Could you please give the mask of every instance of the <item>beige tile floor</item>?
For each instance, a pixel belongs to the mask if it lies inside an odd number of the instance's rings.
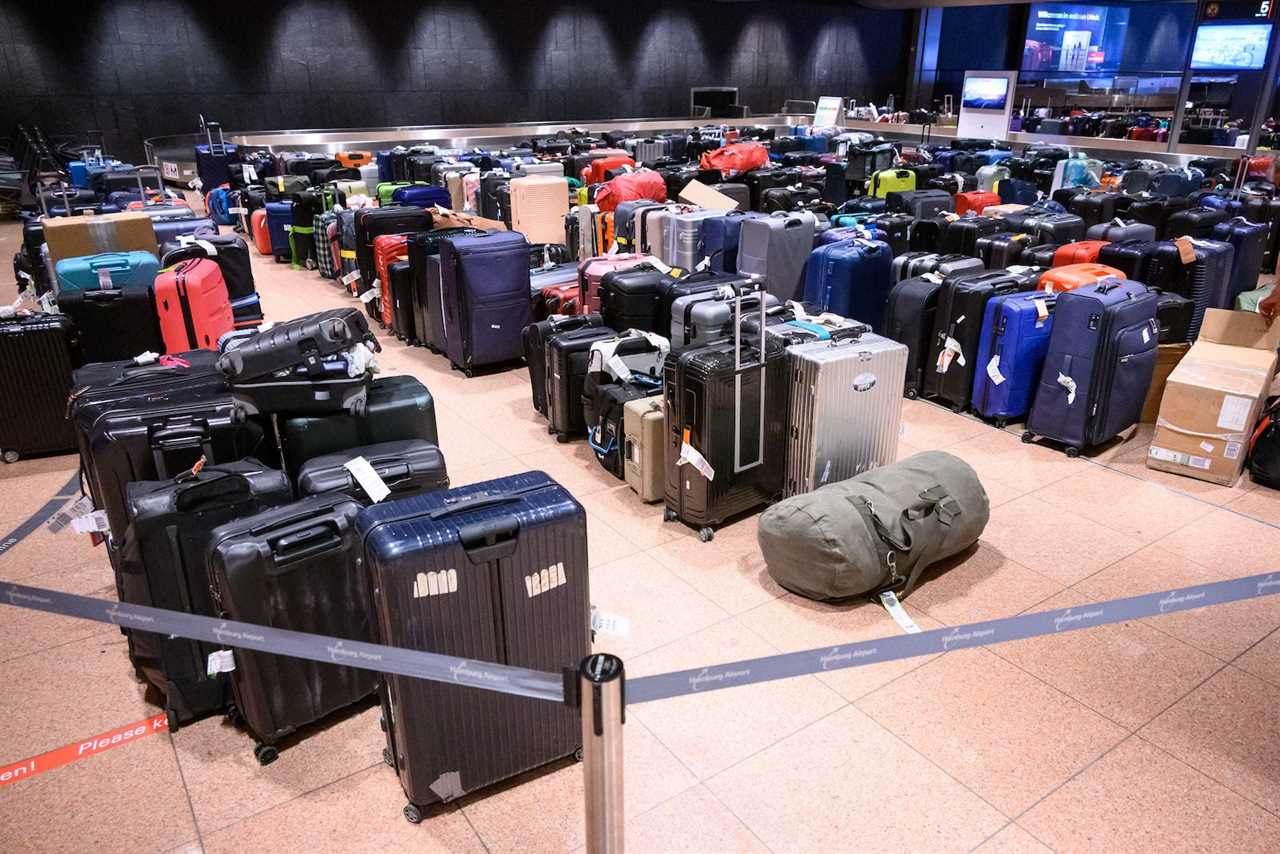
[[[631,850],[648,852],[987,851],[1275,851],[1280,841],[1280,596],[1104,628],[633,707],[626,729],[628,835]],[[453,804],[414,828],[400,816],[403,793],[381,760],[377,710],[365,706],[314,731],[265,769],[253,762],[249,737],[211,719],[0,789],[0,849],[30,851],[574,851],[583,845],[580,769],[560,765]],[[1280,565],[1280,496],[1244,480],[1229,489],[1148,471],[1142,463],[1148,428],[1087,459],[1073,459],[925,402],[906,403],[902,453],[943,448],[972,462],[990,491],[994,510],[978,549],[931,575],[906,606],[926,629],[1243,575]],[[895,634],[894,621],[871,605],[827,606],[787,595],[769,580],[755,544],[755,519],[741,519],[706,545],[602,472],[585,447],[552,442],[529,404],[527,373],[518,370],[466,380],[434,355],[385,340],[382,369],[417,374],[436,395],[442,446],[455,484],[541,467],[563,481],[588,506],[592,601],[633,621],[629,639],[600,638],[599,648],[621,653],[635,675]],[[156,713],[130,672],[119,632],[75,620],[0,607],[0,764]],[[0,559],[0,578],[104,597],[114,589],[103,554],[75,535],[40,532]],[[71,456],[0,467],[0,527],[7,531],[52,496],[75,468]],[[348,302],[332,283],[256,258],[256,271],[268,318],[283,318]],[[0,257],[15,252],[19,229],[0,225]]]

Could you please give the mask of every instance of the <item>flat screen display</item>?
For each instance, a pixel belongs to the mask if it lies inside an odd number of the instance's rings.
[[[962,107],[969,109],[1004,110],[1007,102],[1009,79],[1004,77],[968,77],[964,80],[962,98]]]
[[[1260,69],[1264,67],[1272,24],[1215,24],[1200,26],[1197,31],[1192,54],[1191,67],[1198,70],[1231,69]]]
[[[1030,71],[1105,72],[1118,71],[1126,37],[1130,10],[1119,6],[1056,4],[1033,4],[1030,9],[1021,70]]]

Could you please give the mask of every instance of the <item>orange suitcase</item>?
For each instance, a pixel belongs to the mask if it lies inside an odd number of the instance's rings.
[[[590,184],[602,183],[608,180],[607,171],[624,166],[636,166],[635,162],[630,156],[619,156],[601,157],[591,161],[590,165],[584,172],[585,183]]]
[[[260,208],[253,211],[250,220],[250,230],[255,247],[260,254],[267,256],[272,256],[272,247],[267,222],[267,214],[265,208]]]
[[[971,191],[956,194],[955,198],[957,215],[963,215],[970,212],[980,215],[985,207],[1001,204],[1001,199],[996,192]]]
[[[388,269],[389,265],[407,254],[407,234],[391,234],[377,236],[373,242],[374,264],[380,291],[381,322],[384,327],[391,328],[393,323],[394,300],[391,295]]]
[[[1051,293],[1058,293],[1089,285],[1107,278],[1126,279],[1125,274],[1118,269],[1097,263],[1080,263],[1051,268],[1043,274],[1036,288]]]
[[[580,286],[576,281],[567,284],[553,285],[543,288],[540,292],[541,299],[535,309],[535,316],[541,321],[552,315],[575,315],[584,314],[579,303],[580,293]]]
[[[235,323],[227,289],[221,270],[217,263],[205,257],[184,261],[159,273],[154,281],[154,298],[165,347],[168,354],[198,349],[216,350],[218,338],[234,329]]]
[[[1053,267],[1097,262],[1101,248],[1111,242],[1102,240],[1084,240],[1066,244],[1060,247],[1054,254]]]
[[[353,150],[351,151],[340,151],[335,153],[334,157],[343,167],[354,168],[369,164],[373,161],[373,156],[371,152],[362,150]]]

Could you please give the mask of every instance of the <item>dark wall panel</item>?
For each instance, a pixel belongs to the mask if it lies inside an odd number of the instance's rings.
[[[0,0],[0,132],[16,121],[40,122],[52,134],[102,128],[110,150],[137,159],[145,136],[194,131],[200,111],[231,129],[334,127],[685,115],[691,85],[738,85],[741,100],[759,113],[775,111],[786,98],[831,94],[881,102],[890,92],[901,92],[909,12],[867,10],[851,4],[652,0],[634,7],[635,17],[599,2],[353,2],[305,0],[224,6],[163,0],[102,0],[87,17],[23,0]]]

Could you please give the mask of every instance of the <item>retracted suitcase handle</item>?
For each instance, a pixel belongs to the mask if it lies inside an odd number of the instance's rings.
[[[252,495],[251,485],[248,479],[240,475],[228,475],[210,480],[191,482],[179,491],[176,500],[176,509],[180,512],[188,512],[223,500],[247,498]]]
[[[320,524],[285,533],[268,541],[274,565],[280,567],[292,565],[341,545],[341,536],[334,526],[326,524]]]
[[[514,553],[517,546],[520,527],[519,519],[513,515],[505,515],[472,523],[458,527],[458,539],[472,564],[481,564],[507,557]]]

